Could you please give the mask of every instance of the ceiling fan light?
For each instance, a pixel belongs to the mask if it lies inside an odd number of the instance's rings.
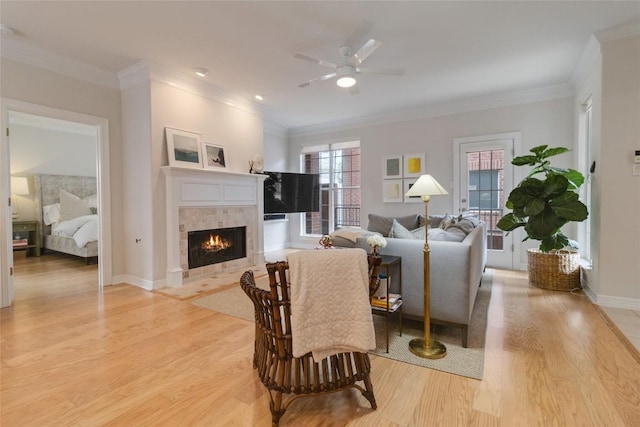
[[[350,76],[346,75],[348,76],[343,76],[339,78],[336,82],[338,86],[344,88],[348,88],[354,86],[356,83],[356,79],[352,76]]]

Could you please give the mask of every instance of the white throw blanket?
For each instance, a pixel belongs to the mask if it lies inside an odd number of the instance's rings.
[[[318,361],[331,355],[346,352],[365,352],[375,348],[375,334],[369,301],[368,280],[368,266],[366,252],[361,249],[336,249],[332,250],[311,250],[292,253],[286,258],[289,264],[291,287],[292,352],[295,357],[300,357],[311,351],[314,359]]]

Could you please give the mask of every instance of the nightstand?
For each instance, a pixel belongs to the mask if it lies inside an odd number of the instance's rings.
[[[38,221],[13,221],[12,225],[13,247],[13,251],[26,250],[28,256],[40,256],[41,250],[41,238]]]

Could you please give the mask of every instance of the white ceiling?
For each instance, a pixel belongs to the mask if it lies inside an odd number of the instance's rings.
[[[484,2],[387,1],[373,2],[176,1],[172,2],[128,1],[95,1],[43,2],[2,0],[0,22],[14,30],[14,35],[2,36],[82,62],[112,73],[117,73],[144,59],[186,72],[197,66],[210,69],[206,81],[249,99],[259,92],[265,99],[261,102],[267,121],[289,128],[296,128],[473,98],[548,87],[568,82],[592,34],[616,26],[640,21],[640,1]],[[296,85],[331,71],[292,57],[299,52],[335,63],[340,62],[339,47],[348,43],[356,49],[370,38],[382,41],[382,45],[364,64],[369,67],[403,68],[407,72],[402,76],[360,75],[358,81],[360,94],[352,96],[332,80],[302,89]]]

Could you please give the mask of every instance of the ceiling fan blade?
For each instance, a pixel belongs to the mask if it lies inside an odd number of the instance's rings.
[[[350,64],[355,66],[359,65],[365,61],[377,48],[381,46],[382,42],[372,39],[371,39],[365,43],[349,60]]]
[[[323,60],[299,53],[296,53],[294,56],[295,58],[310,62],[315,64],[318,65],[334,69],[338,66],[334,64]]]
[[[357,73],[374,74],[391,75],[395,75],[400,76],[405,74],[405,70],[401,69],[385,68],[363,68],[357,67],[356,70]]]
[[[310,85],[318,82],[323,81],[336,77],[337,73],[333,72],[308,81],[298,85],[298,87],[303,88],[310,86]]]
[[[357,85],[355,85],[349,88],[350,95],[358,95],[360,93],[359,89]]]

